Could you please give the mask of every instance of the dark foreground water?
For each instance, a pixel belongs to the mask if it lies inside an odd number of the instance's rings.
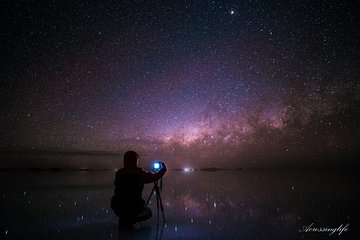
[[[359,208],[360,191],[358,174],[354,171],[342,170],[237,170],[183,172],[170,170],[164,177],[161,197],[163,201],[166,224],[162,224],[162,216],[157,226],[156,207],[156,199],[153,195],[151,206],[154,215],[152,219],[138,226],[135,232],[118,232],[117,220],[109,205],[113,190],[114,171],[62,171],[56,172],[32,171],[0,171],[1,196],[0,201],[1,216],[0,225],[0,239],[177,239],[360,239]],[[313,232],[317,229],[328,227],[340,229],[341,224],[343,232]],[[143,197],[147,200],[153,185],[147,185]],[[310,224],[312,229],[305,231]]]

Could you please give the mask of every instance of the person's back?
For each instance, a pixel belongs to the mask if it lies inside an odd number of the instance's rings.
[[[116,172],[116,176],[114,184],[115,186],[114,195],[111,200],[111,207],[119,218],[119,223],[123,223],[125,226],[129,226],[136,222],[146,220],[152,216],[151,210],[144,206],[145,202],[142,198],[142,193],[145,183],[150,183],[155,181],[162,177],[166,171],[165,164],[162,169],[155,173],[148,172],[137,166],[138,164],[138,159],[139,155],[133,151],[127,151],[124,156],[124,167]]]
[[[116,214],[120,217],[126,218],[130,218],[136,215],[141,211],[143,207],[145,202],[142,198],[142,192],[144,187],[144,183],[141,176],[142,168],[123,168],[118,170],[116,174],[116,178],[114,183],[115,187],[114,196],[112,202],[112,206]]]

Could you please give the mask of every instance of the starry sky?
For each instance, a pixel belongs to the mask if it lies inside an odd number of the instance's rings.
[[[79,1],[50,1],[43,3],[36,1],[15,1],[1,4],[1,42],[0,151],[34,150],[123,152],[129,149],[137,150],[144,158],[159,158],[175,165],[185,162],[195,165],[250,166],[354,163],[359,155],[360,129],[360,86],[359,75],[360,63],[359,4],[355,1],[209,1]]]

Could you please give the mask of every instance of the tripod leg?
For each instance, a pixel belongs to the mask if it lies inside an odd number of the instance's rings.
[[[146,202],[145,206],[147,206],[155,190],[155,186],[154,186],[148,199]]]
[[[163,218],[164,223],[165,223],[165,219],[164,210],[161,197],[159,196],[161,210]]]
[[[157,219],[159,219],[159,197],[160,197],[159,193],[158,188],[156,188],[156,192],[157,206]]]
[[[165,223],[165,219],[164,210],[161,197],[161,193],[158,184],[157,186],[157,182],[154,182],[154,186],[148,199],[145,206],[147,206],[154,192],[155,192],[156,196],[157,212],[157,224],[159,221],[159,212],[161,210],[163,218],[164,223]],[[159,209],[160,207],[160,210]]]
[[[157,190],[156,195],[157,193],[158,210],[159,212],[159,204],[160,206],[161,211],[162,213],[164,223],[165,221],[164,210],[161,197],[159,188],[157,186],[156,192]]]

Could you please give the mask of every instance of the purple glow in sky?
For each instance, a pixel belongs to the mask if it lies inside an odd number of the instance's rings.
[[[256,1],[216,1],[184,2],[172,1],[159,3],[124,1],[108,1],[95,4],[84,0],[81,4],[58,2],[43,4],[31,2],[8,3],[1,11],[3,61],[0,127],[1,151],[38,150],[77,151],[101,151],[122,152],[129,149],[137,150],[146,157],[162,157],[176,166],[189,163],[193,165],[256,166],[319,163],[350,163],[359,156],[360,129],[359,34],[357,27],[359,23],[357,2],[330,3],[323,1],[302,1],[295,3]]]

